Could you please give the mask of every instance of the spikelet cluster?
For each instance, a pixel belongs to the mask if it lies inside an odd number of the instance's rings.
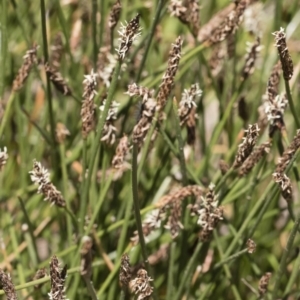
[[[70,133],[66,126],[63,123],[59,122],[56,125],[56,138],[57,142],[61,144],[62,143],[65,141],[66,137],[70,135]]]
[[[256,143],[257,137],[258,137],[259,129],[257,124],[256,124],[251,125],[250,123],[247,130],[245,130],[246,135],[243,139],[243,142],[239,145],[237,154],[236,155],[235,160],[233,164],[233,168],[237,168],[241,166],[246,159],[248,158],[252,151]]]
[[[51,286],[51,290],[49,294],[49,299],[52,300],[62,300],[66,299],[64,287],[64,283],[66,278],[66,270],[64,267],[61,271],[58,260],[56,256],[51,257],[50,266],[50,272]]]
[[[121,5],[120,0],[117,0],[113,6],[110,12],[108,25],[111,30],[113,30],[116,26],[120,18],[121,10],[122,6]]]
[[[181,56],[182,38],[178,37],[175,42],[176,43],[172,44],[172,48],[169,53],[168,66],[161,83],[157,97],[157,104],[158,106],[157,109],[162,112],[167,102],[167,100],[171,92],[172,88],[174,84],[174,80],[179,64]]]
[[[4,147],[3,152],[0,148],[0,172],[6,163],[8,158],[7,149],[8,148]]]
[[[118,55],[120,60],[124,59],[126,54],[129,50],[132,44],[136,38],[140,36],[139,13],[138,15],[129,22],[126,26],[122,25],[120,30],[119,32],[120,36],[119,41],[120,39],[120,44],[118,49],[117,50]]]
[[[65,207],[66,203],[60,191],[57,190],[55,186],[51,183],[48,170],[43,167],[39,161],[38,163],[35,159],[33,162],[33,170],[29,172],[32,182],[38,185],[38,192],[39,194],[43,194],[45,198],[45,201],[50,201],[51,205],[55,205],[61,207]]]
[[[20,90],[23,86],[33,66],[33,65],[37,63],[37,51],[39,47],[35,45],[30,49],[29,49],[23,57],[24,62],[23,63],[23,64],[19,70],[17,75],[14,81],[13,82],[13,90],[16,91]]]
[[[17,294],[13,283],[12,282],[10,275],[6,274],[0,267],[0,281],[2,288],[3,289],[7,299],[10,300],[17,300]]]
[[[259,293],[261,297],[267,292],[269,282],[272,275],[270,272],[268,272],[264,274],[261,278],[259,282],[259,286],[258,287]]]
[[[119,281],[123,289],[126,290],[128,289],[128,286],[132,276],[132,267],[131,267],[128,254],[124,253],[121,258],[121,262],[119,276]]]
[[[151,285],[151,281],[153,281],[153,280],[150,276],[149,278],[147,271],[143,269],[139,269],[137,273],[137,276],[129,282],[129,289],[133,294],[137,295],[137,300],[149,299],[153,292],[153,288]]]
[[[275,46],[277,47],[282,67],[283,72],[283,76],[286,81],[289,81],[293,75],[293,63],[287,47],[286,40],[286,35],[284,31],[284,28],[281,27],[279,31],[274,32],[273,34],[275,37]]]
[[[97,85],[96,78],[97,77],[92,70],[90,75],[86,75],[84,76],[85,78],[83,82],[84,86],[83,100],[81,109],[82,131],[82,136],[86,139],[89,133],[94,129],[95,123],[94,108],[95,110],[94,98],[96,94],[97,94],[95,89]]]
[[[46,72],[49,76],[50,81],[52,82],[56,89],[64,95],[66,96],[72,94],[72,92],[66,81],[58,71],[47,63],[45,65],[45,70]]]
[[[124,165],[125,159],[129,151],[128,138],[128,136],[124,135],[120,140],[118,145],[116,149],[116,152],[112,160],[112,164],[113,168],[119,169],[120,168]]]
[[[102,136],[101,141],[102,141],[109,145],[113,145],[115,143],[116,137],[116,128],[114,125],[115,120],[117,119],[117,115],[118,107],[120,104],[113,100],[108,111],[102,134]],[[102,113],[104,110],[106,102],[106,101],[105,99],[99,109]]]

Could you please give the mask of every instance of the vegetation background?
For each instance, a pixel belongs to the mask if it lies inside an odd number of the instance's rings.
[[[68,299],[147,299],[142,286],[132,288],[138,269],[146,268],[153,281],[146,282],[146,287],[153,286],[153,299],[299,299],[300,293],[299,218],[299,158],[293,154],[286,172],[292,183],[293,197],[286,202],[272,176],[279,158],[289,146],[296,134],[299,115],[300,19],[299,0],[248,1],[243,20],[234,33],[230,32],[222,42],[208,43],[201,40],[201,29],[210,22],[212,27],[217,20],[211,18],[225,8],[225,15],[219,15],[223,22],[229,13],[235,10],[235,3],[223,0],[197,1],[177,1],[178,7],[188,7],[190,2],[200,6],[198,23],[186,17],[186,23],[181,22],[173,5],[176,1],[121,0],[122,7],[119,21],[113,31],[108,25],[114,1],[47,0],[33,1],[2,0],[0,8],[0,149],[3,161],[7,150],[7,162],[0,169],[0,248],[1,287],[5,289],[4,275],[9,273],[17,291],[18,299],[48,299],[55,280],[49,274],[49,264],[55,255],[66,269],[65,292]],[[157,116],[148,122],[153,130],[158,122],[157,136],[152,144],[149,133],[141,145],[132,147],[132,131],[144,109],[141,98],[128,96],[128,85],[134,84],[158,91],[168,62],[169,52],[179,35],[183,41],[180,64],[166,105],[164,121]],[[285,29],[287,44],[294,66],[294,74],[288,82],[281,77],[277,94],[288,93],[289,105],[281,116],[282,126],[263,123],[258,110],[263,104],[270,75],[279,58],[273,34],[281,28]],[[239,176],[239,171],[232,167],[246,128],[257,122],[260,127],[257,145],[271,141],[270,152],[245,176]],[[210,182],[216,185],[219,203],[223,208],[223,218],[212,232],[208,241],[201,240],[201,225],[195,215],[190,215],[190,206],[207,199]],[[49,170],[51,181],[64,198],[67,206],[50,205],[30,178],[34,159]],[[195,141],[189,144],[190,133],[181,123],[177,111],[183,92],[197,83],[203,92],[193,99],[196,105]],[[86,85],[82,81],[93,71],[97,77],[95,104],[95,129],[85,138],[82,134],[82,104],[85,100]],[[120,44],[118,30],[138,14],[140,15],[141,35],[133,44],[121,63],[115,63],[109,53],[115,55]],[[134,243],[130,238],[139,236],[135,232],[150,212],[163,206],[164,201],[169,201],[165,209],[165,219],[160,215],[143,242]],[[37,58],[27,78],[17,90],[13,83],[23,62],[22,58],[33,45],[38,45]],[[119,170],[113,167],[112,162],[118,143],[124,135],[128,136],[129,152]],[[260,53],[253,58],[255,67],[245,75],[246,42],[257,42],[257,36],[260,40]],[[128,252],[131,266],[127,269],[131,283],[128,290],[120,272],[121,256]],[[57,68],[65,82],[44,73],[46,62],[58,62]],[[170,216],[184,226],[177,234],[164,227]],[[115,117],[108,118],[104,99],[119,103]],[[103,126],[110,126],[111,145],[101,138]],[[34,275],[44,267],[46,275],[38,280]],[[256,243],[256,252],[249,250],[248,238]],[[198,187],[199,193],[190,192],[185,186]],[[212,37],[217,33],[208,27],[208,35]],[[51,299],[64,299],[55,294]],[[145,255],[149,256],[149,265],[145,259]],[[17,299],[13,294],[7,299]],[[57,131],[63,135],[57,139]],[[220,169],[220,160],[225,161]]]

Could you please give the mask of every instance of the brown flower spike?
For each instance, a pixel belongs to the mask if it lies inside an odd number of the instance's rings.
[[[252,124],[254,125],[249,125],[247,130],[245,130],[246,135],[247,136],[243,138],[243,142],[239,145],[238,151],[236,155],[235,160],[233,164],[233,168],[237,168],[241,166],[246,159],[248,158],[252,151],[256,143],[256,142],[258,135],[259,129],[257,124]]]
[[[120,32],[119,30],[120,38],[119,37],[120,42],[119,49],[117,50],[119,57],[120,61],[124,59],[126,54],[129,50],[132,44],[137,37],[140,36],[139,13],[138,15],[129,22],[130,23],[125,26],[123,25],[122,24]]]
[[[157,109],[162,112],[167,102],[167,100],[171,92],[171,90],[174,84],[174,79],[178,68],[181,55],[182,40],[181,37],[178,37],[175,42],[172,46],[172,48],[169,53],[168,66],[166,72],[163,77],[162,83],[161,83],[157,97],[157,102],[158,106]]]
[[[153,280],[152,278],[148,276],[147,271],[143,269],[139,269],[141,270],[138,270],[136,278],[132,279],[129,283],[129,287],[130,291],[136,295],[138,295],[137,300],[149,299],[152,294],[153,290],[153,288],[150,284]]]
[[[113,158],[112,162],[112,166],[117,169],[122,168],[123,165],[127,154],[128,154],[129,150],[128,142],[128,138],[125,134],[125,136],[123,136],[119,142],[118,146],[117,146],[115,155]]]
[[[33,66],[33,65],[37,63],[37,49],[40,48],[36,45],[29,50],[28,50],[23,58],[24,61],[23,64],[19,70],[17,75],[13,83],[13,90],[16,91],[20,90],[23,86]]]
[[[126,254],[126,253],[122,255],[120,269],[119,277],[119,281],[123,289],[127,290],[128,286],[132,276],[132,267],[131,267],[128,254]]]
[[[33,165],[33,170],[29,172],[32,182],[39,185],[38,189],[38,193],[44,195],[45,199],[45,201],[50,201],[51,205],[56,205],[60,207],[65,207],[66,203],[60,191],[57,190],[55,186],[51,183],[49,176],[49,172],[41,165],[41,163],[34,160]]]
[[[2,288],[3,289],[5,294],[7,298],[7,300],[17,300],[17,296],[15,288],[13,283],[12,282],[11,277],[7,274],[1,269],[0,270],[0,281]]]
[[[283,76],[286,81],[289,81],[293,75],[293,63],[287,47],[286,40],[286,35],[284,31],[284,28],[281,27],[279,31],[274,32],[273,34],[275,37],[275,42],[276,42],[275,46],[277,47],[282,67],[283,72]]]
[[[82,135],[84,139],[86,139],[89,133],[94,129],[95,123],[94,108],[95,110],[94,98],[96,94],[97,94],[95,89],[96,89],[97,84],[96,79],[96,74],[94,74],[93,70],[92,70],[90,75],[86,75],[84,76],[85,78],[83,82],[84,86],[83,100],[81,109],[82,131]]]
[[[64,284],[66,277],[66,270],[64,267],[61,271],[58,260],[56,256],[53,256],[51,259],[50,265],[50,269],[51,289],[49,296],[50,300],[65,300],[66,298],[64,290]]]
[[[259,282],[259,286],[258,288],[260,296],[263,296],[267,291],[269,282],[272,274],[269,272],[268,272],[264,274],[261,278]]]
[[[120,18],[121,10],[122,6],[121,5],[120,0],[117,0],[115,4],[113,5],[110,13],[108,25],[111,30],[113,30],[116,26]]]

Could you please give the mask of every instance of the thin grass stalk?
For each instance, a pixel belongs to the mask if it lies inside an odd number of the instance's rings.
[[[8,32],[6,27],[7,25],[7,14],[8,16],[7,7],[7,1],[2,1],[1,27],[1,67],[0,88],[0,99],[3,98],[4,94],[5,86],[5,70],[6,72],[5,62],[7,61],[6,57],[7,53],[7,32]],[[0,136],[2,135],[1,133]]]
[[[175,118],[174,117],[176,132],[178,143],[178,150],[180,163],[180,167],[182,176],[182,181],[184,186],[187,185],[187,177],[186,164],[184,154],[184,142],[182,137],[181,132],[180,122],[178,114],[178,104],[176,98],[174,98],[173,101],[173,110]]]
[[[173,290],[174,292],[174,272],[176,247],[176,243],[174,240],[171,245],[170,252],[170,256],[168,272],[167,285],[167,293],[166,300],[172,300],[174,295]]]
[[[99,37],[99,47],[100,49],[103,45],[103,35],[105,24],[105,0],[100,0],[100,8],[101,16],[100,20]]]
[[[81,224],[81,227],[83,227],[84,221],[85,216],[87,207],[87,199],[84,198],[84,187],[86,183],[86,177],[87,159],[87,150],[88,146],[87,143],[87,139],[83,139],[82,156],[82,175],[81,190],[80,209],[79,219]]]
[[[111,85],[108,91],[108,94],[105,106],[103,111],[99,118],[96,135],[94,141],[92,145],[91,154],[88,166],[87,177],[85,182],[83,194],[82,201],[87,201],[88,204],[89,189],[91,182],[92,173],[93,173],[95,159],[101,142],[100,140],[108,112],[109,108],[111,104],[114,92],[115,91],[122,62],[119,60],[117,63],[114,71],[112,80]],[[85,214],[87,212],[84,212],[84,216]]]
[[[136,78],[136,82],[139,83],[143,69],[144,69],[145,64],[150,48],[151,44],[155,31],[157,25],[159,21],[161,12],[165,2],[167,1],[163,0],[158,0],[158,2],[156,10],[153,21],[152,22],[146,44],[144,48],[144,52],[142,58]]]
[[[188,263],[186,268],[181,279],[179,287],[175,296],[173,299],[176,300],[180,300],[184,291],[185,288],[188,281],[192,275],[193,272],[196,265],[197,260],[201,249],[203,244],[201,243],[203,242],[198,241],[198,243],[194,252]]]
[[[95,71],[97,68],[97,61],[98,54],[97,35],[97,8],[98,10],[97,4],[97,0],[91,0],[92,2],[92,33],[93,51],[93,64]],[[101,16],[101,20],[104,19],[102,15]],[[102,2],[104,2],[103,0]]]
[[[67,208],[70,209],[71,207],[70,198],[68,195],[68,180],[67,167],[65,158],[66,156],[65,149],[65,145],[64,143],[60,143],[59,147],[62,176],[63,195],[65,196],[66,204]],[[71,246],[72,243],[72,220],[69,214],[67,216],[67,231],[68,241]]]
[[[298,117],[298,113],[296,111],[293,101],[290,88],[289,83],[287,80],[283,80],[285,81],[285,87],[288,100],[289,105],[294,118],[295,124],[296,122],[297,129],[300,129],[300,122]]]
[[[150,268],[146,246],[146,245],[143,233],[139,202],[138,195],[138,169],[137,162],[138,150],[138,146],[137,144],[133,144],[132,163],[132,195],[134,207],[135,218],[137,229],[138,232],[142,255],[145,265],[148,274],[150,274]]]
[[[293,227],[291,232],[286,246],[283,251],[284,251],[282,257],[281,256],[280,266],[275,278],[275,283],[274,288],[272,294],[272,299],[277,299],[278,289],[279,291],[280,282],[286,270],[287,265],[286,261],[291,251],[297,231],[298,231],[300,223],[300,215],[299,215],[296,220]]]
[[[0,126],[0,138],[3,135],[4,129],[10,115],[11,110],[13,102],[14,102],[15,94],[14,92],[11,92],[10,96],[7,103],[4,113]]]
[[[232,261],[238,258],[244,254],[248,252],[248,249],[244,249],[230,256],[225,259],[222,260],[218,263],[212,268],[212,271],[214,271],[218,269],[224,265],[225,264],[227,264]]]
[[[293,286],[299,275],[300,261],[300,254],[299,252],[297,258],[293,266],[292,272],[290,276],[283,295],[285,297],[291,291]]]
[[[18,197],[19,202],[21,207],[21,209],[24,215],[26,223],[28,226],[28,231],[30,238],[31,242],[31,246],[32,246],[34,250],[34,254],[35,258],[34,258],[37,263],[40,263],[40,261],[39,257],[36,243],[36,239],[34,235],[34,230],[33,226],[31,222],[28,214],[24,203],[21,197]]]
[[[98,300],[98,298],[96,294],[96,292],[93,285],[91,281],[88,277],[89,276],[84,275],[82,276],[86,284],[89,295],[90,295],[91,299],[96,300]]]

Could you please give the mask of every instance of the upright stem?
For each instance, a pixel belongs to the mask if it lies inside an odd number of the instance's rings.
[[[96,69],[97,59],[98,50],[97,41],[97,0],[92,0],[92,30],[93,48],[93,61],[94,69]],[[101,20],[103,16],[101,14]]]
[[[49,74],[46,74],[47,82],[47,88],[46,86],[47,94],[48,110],[49,114],[50,124],[51,134],[54,151],[52,151],[52,164],[54,164],[55,160],[55,151],[54,153],[56,146],[55,129],[55,125],[53,111],[52,99],[51,94],[51,90]],[[43,39],[43,48],[45,63],[49,62],[48,47],[47,35],[46,22],[46,17],[45,0],[40,0],[41,12],[42,33]],[[58,161],[55,165],[57,166]]]
[[[300,129],[300,122],[298,118],[298,115],[295,108],[291,94],[289,83],[286,79],[285,81],[285,87],[288,100],[290,108],[294,118],[295,124],[296,122],[297,129]]]
[[[283,253],[281,260],[279,269],[276,275],[274,289],[272,293],[272,299],[277,299],[277,295],[280,283],[280,281],[286,269],[287,265],[286,261],[289,254],[292,248],[294,240],[300,224],[300,215],[299,215],[296,220],[293,227],[286,246]]]
[[[148,258],[143,232],[142,228],[142,224],[140,211],[138,195],[138,168],[137,164],[138,146],[137,144],[133,144],[132,165],[132,192],[134,207],[135,219],[139,237],[143,259],[146,267],[147,272],[149,273],[149,267],[150,269]]]

